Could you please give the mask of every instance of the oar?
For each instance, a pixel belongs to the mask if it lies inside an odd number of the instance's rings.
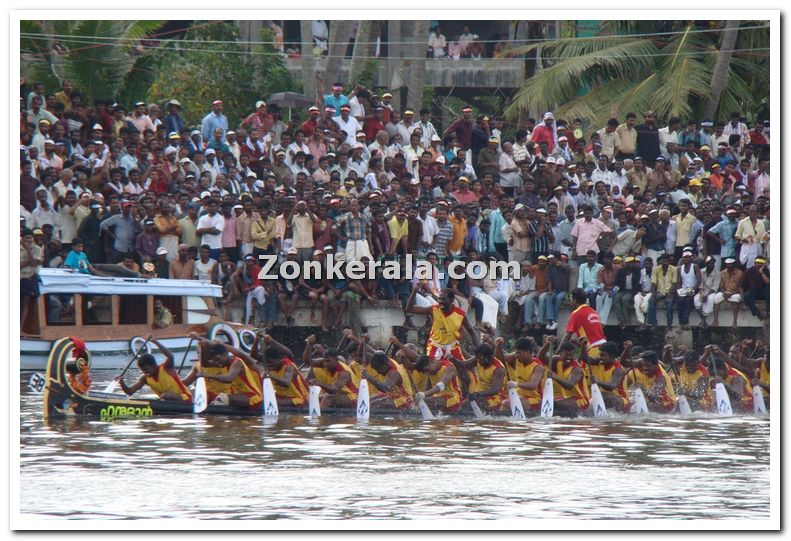
[[[46,381],[44,374],[39,373],[35,373],[31,375],[28,383],[28,387],[33,393],[37,394],[41,394],[44,389]]]
[[[431,420],[435,419],[435,417],[426,403],[422,398],[417,398],[416,400],[418,408],[421,414],[423,420]]]
[[[541,412],[541,416],[545,418],[551,418],[554,414],[554,390],[552,378],[546,378],[542,394]]]
[[[508,384],[514,383],[514,386],[508,388],[509,401],[512,418],[515,420],[524,420],[526,417],[517,389],[517,382],[513,381],[509,381]]]
[[[368,421],[370,414],[370,402],[368,384],[367,379],[363,378],[360,381],[360,385],[358,391],[358,396],[356,412],[356,417],[358,421]]]
[[[476,420],[480,420],[485,418],[485,416],[475,400],[471,399],[470,400],[470,405]]]
[[[757,416],[763,416],[768,413],[760,385],[753,385],[753,391],[754,413]]]
[[[193,412],[197,414],[201,413],[207,409],[208,405],[208,398],[205,379],[201,377],[196,380],[193,398]]]
[[[133,357],[129,362],[121,373],[119,377],[121,380],[125,374],[131,366],[137,359],[144,350],[150,339],[146,339],[144,343]],[[113,393],[118,383],[114,378],[105,388],[103,391],[105,393]]]
[[[309,394],[308,413],[310,417],[321,417],[321,411],[319,397],[321,389],[318,385],[313,385],[309,387]]]
[[[194,340],[194,338],[190,338],[190,341],[189,341],[184,353],[178,370],[178,371],[179,376],[183,367],[191,346]]]
[[[733,412],[730,399],[723,383],[719,382],[715,384],[715,406],[719,414],[723,416],[731,416]],[[712,376],[716,376],[714,359],[713,355],[710,359],[710,368]]]
[[[676,365],[675,361],[672,357],[672,351],[671,353],[671,366],[676,376],[677,390],[678,397],[677,404],[678,411],[680,415],[688,415],[692,414],[691,408],[685,395],[681,391],[681,387],[680,374],[677,366]]]
[[[642,390],[638,387],[635,391],[634,399],[634,403],[630,409],[630,413],[635,414],[647,414],[650,412]]]
[[[271,378],[267,377],[263,379],[263,411],[265,416],[279,416],[279,411],[274,388]]]
[[[590,410],[593,414],[594,417],[606,415],[606,406],[604,402],[603,397],[598,384],[594,382],[590,387],[591,395],[590,406]],[[589,358],[588,361],[589,376],[592,383],[594,379],[592,372],[592,365]]]

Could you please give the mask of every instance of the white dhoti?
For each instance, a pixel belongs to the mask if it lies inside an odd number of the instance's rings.
[[[358,241],[348,240],[346,245],[345,252],[346,261],[360,261],[364,257],[372,258],[367,240],[356,240]]]
[[[652,294],[650,293],[646,293],[638,292],[634,297],[635,312],[637,321],[641,324],[645,324],[645,321],[648,309],[648,304]]]
[[[168,262],[174,261],[178,256],[178,248],[179,240],[177,236],[171,235],[161,235],[159,242],[159,247],[165,248],[168,252],[166,258]]]
[[[742,301],[742,296],[739,294],[730,294],[723,292],[719,292],[714,295],[714,303],[718,304],[724,301],[726,301],[734,303],[738,303]]]
[[[252,311],[252,303],[254,299],[261,307],[265,303],[266,297],[265,290],[263,286],[258,286],[252,290],[247,293],[245,301],[245,313],[246,323],[253,314]]]
[[[497,316],[499,308],[499,302],[479,288],[473,288],[473,296],[481,301],[483,308],[481,323],[485,324],[488,323],[493,328],[497,328]]]
[[[701,302],[701,294],[697,293],[693,298],[693,302],[696,309],[701,310],[704,315],[707,316],[713,313],[714,306],[722,302],[725,298],[721,294],[711,293],[707,295],[705,302]]]
[[[745,266],[745,268],[752,268],[755,264],[755,258],[760,256],[762,253],[762,248],[761,244],[757,243],[755,244],[742,244],[739,256],[741,264]]]

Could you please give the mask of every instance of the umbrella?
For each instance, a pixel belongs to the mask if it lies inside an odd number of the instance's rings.
[[[281,107],[289,107],[289,118],[291,118],[291,107],[305,107],[313,104],[314,100],[303,94],[295,92],[279,92],[271,95],[267,101],[268,105],[277,105]]]

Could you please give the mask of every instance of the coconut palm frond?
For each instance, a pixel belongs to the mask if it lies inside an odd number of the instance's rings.
[[[651,99],[657,90],[663,83],[656,71],[641,78],[637,78],[637,83],[632,85],[631,87],[625,86],[621,97],[614,107],[614,116],[625,117],[626,114],[630,112],[641,114],[645,111],[653,108],[653,104]]]
[[[595,89],[613,79],[630,79],[637,74],[650,70],[656,49],[650,41],[642,40],[635,40],[614,45],[607,49],[564,60],[535,74],[516,94],[513,102],[506,110],[506,115],[510,118],[516,118],[521,110],[541,110],[553,108],[556,104],[565,103],[578,98],[578,90],[585,85]]]
[[[599,51],[604,51],[613,47],[634,41],[632,38],[613,36],[596,36],[594,37],[585,37],[563,38],[551,41],[538,42],[512,48],[507,51],[510,56],[516,56],[525,55],[540,48],[543,56],[565,60]]]
[[[751,89],[749,84],[731,67],[729,71],[727,84],[724,89],[721,97],[718,110],[721,118],[732,111],[745,111],[753,109],[757,104],[756,95]]]
[[[673,63],[673,71],[665,70],[664,78],[664,84],[658,87],[653,97],[652,102],[654,108],[660,117],[678,116],[687,117],[693,112],[690,103],[690,97],[707,98],[710,92],[711,73],[705,65],[686,56]]]

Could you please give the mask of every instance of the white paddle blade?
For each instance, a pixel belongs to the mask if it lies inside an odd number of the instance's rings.
[[[482,419],[486,417],[478,405],[476,401],[472,400],[471,399],[470,403],[475,419]]]
[[[103,392],[106,393],[114,393],[118,385],[118,381],[117,383],[114,379],[110,381],[110,383],[104,388]]]
[[[765,403],[762,391],[759,385],[753,386],[754,415],[759,416],[767,415],[768,412]]]
[[[41,394],[45,388],[46,379],[44,375],[40,373],[35,373],[31,375],[28,384],[28,388],[36,394]]]
[[[637,388],[634,394],[634,403],[630,409],[630,413],[635,414],[647,414],[651,411],[648,408],[644,395],[641,389]]]
[[[597,383],[593,383],[591,386],[591,391],[590,410],[593,416],[596,417],[606,415],[607,409],[601,392],[599,387]]]
[[[541,416],[545,418],[551,418],[554,414],[554,390],[552,378],[547,378],[544,385],[542,397],[541,410]]]
[[[193,413],[201,413],[207,409],[208,405],[208,398],[205,379],[201,377],[196,380],[193,403]]]
[[[431,420],[435,419],[435,418],[429,407],[423,399],[417,400],[417,405],[423,419],[424,420]]]
[[[720,382],[715,385],[715,400],[718,413],[723,416],[731,416],[733,412],[730,399],[723,383]]]
[[[314,385],[309,387],[309,399],[308,410],[309,416],[314,417],[321,417],[321,411],[319,398],[321,387]]]
[[[678,406],[678,411],[680,415],[691,415],[692,411],[687,399],[684,395],[679,395],[677,404]]]
[[[263,410],[265,416],[278,416],[279,412],[275,390],[271,379],[267,377],[263,381]]]
[[[508,394],[512,417],[515,420],[524,420],[526,417],[519,395],[516,388],[510,388]]]
[[[356,416],[358,420],[368,420],[370,415],[370,402],[368,384],[367,379],[361,379],[358,393],[357,408]]]

